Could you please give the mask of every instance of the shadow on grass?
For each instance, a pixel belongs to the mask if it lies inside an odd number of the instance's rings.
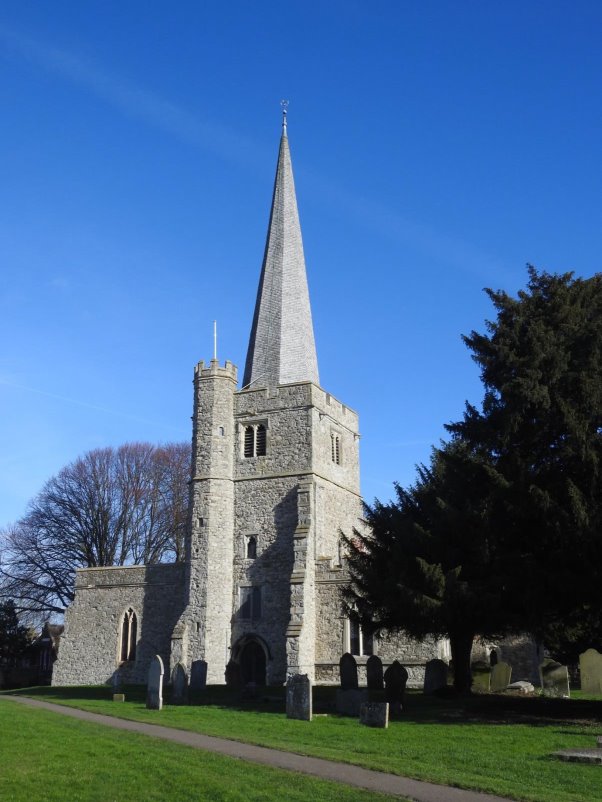
[[[468,697],[441,698],[423,695],[420,691],[409,691],[406,695],[402,715],[397,721],[410,723],[468,725],[479,723],[502,724],[518,723],[531,726],[572,725],[590,726],[602,723],[602,699],[553,699],[536,696],[524,697],[502,694],[478,694]],[[211,706],[250,712],[283,714],[285,710],[285,687],[258,687],[251,692],[227,686],[208,686],[205,690],[191,692],[189,704],[193,706]],[[104,686],[51,687],[45,686],[10,691],[13,695],[33,696],[50,701],[106,701],[112,699],[112,687]],[[315,686],[313,690],[313,709],[316,714],[335,714],[336,686]],[[141,685],[127,685],[123,689],[127,701],[145,705],[147,688]],[[171,705],[171,687],[164,686],[164,704]],[[371,692],[372,701],[384,701],[384,692]]]

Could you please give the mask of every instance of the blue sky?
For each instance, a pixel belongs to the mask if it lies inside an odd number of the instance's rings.
[[[0,13],[1,170],[0,205],[0,525],[18,518],[44,482],[64,465],[89,449],[136,440],[159,442],[190,439],[192,366],[212,354],[212,320],[219,321],[219,357],[243,366],[264,245],[280,129],[280,98],[289,98],[289,131],[323,387],[360,412],[363,493],[367,499],[390,497],[394,480],[407,484],[443,433],[443,423],[461,416],[465,400],[480,400],[479,374],[460,338],[493,314],[484,286],[516,292],[525,282],[527,261],[552,272],[570,270],[586,277],[599,270],[602,208],[602,4],[595,2],[383,2],[161,2],[58,2],[5,2]]]

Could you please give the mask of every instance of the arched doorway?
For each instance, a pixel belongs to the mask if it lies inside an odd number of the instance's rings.
[[[249,683],[253,683],[259,686],[266,686],[266,656],[264,650],[258,641],[254,640],[249,640],[242,648],[240,653],[239,660],[242,683],[245,685]]]

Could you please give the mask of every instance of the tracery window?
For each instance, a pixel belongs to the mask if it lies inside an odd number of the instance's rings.
[[[353,655],[360,656],[368,656],[374,654],[374,638],[373,633],[362,627],[357,616],[353,615],[348,619],[349,633],[348,651]]]
[[[120,636],[120,661],[123,662],[135,660],[136,654],[137,628],[137,618],[135,613],[131,607],[124,614],[122,621]]]

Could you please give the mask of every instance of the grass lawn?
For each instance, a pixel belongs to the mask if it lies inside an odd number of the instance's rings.
[[[391,798],[290,772],[265,767],[136,734],[116,731],[103,726],[67,719],[53,713],[26,708],[8,700],[0,700],[0,801],[5,802],[194,802],[240,802],[296,800],[303,802],[310,799],[332,802],[385,802]]]
[[[210,688],[189,707],[165,706],[161,712],[144,708],[144,688],[126,688],[126,703],[112,703],[109,688],[42,688],[20,691],[26,695],[120,717],[195,731],[349,763],[420,779],[490,792],[518,799],[540,802],[602,802],[602,767],[564,763],[549,757],[552,751],[574,747],[596,747],[595,735],[602,734],[602,702],[585,699],[556,700],[499,696],[476,696],[467,700],[437,699],[410,692],[402,720],[392,722],[388,730],[373,730],[359,726],[358,721],[332,715],[315,717],[312,723],[287,720],[283,712],[282,689],[267,689],[268,699],[241,703],[228,688]],[[332,689],[316,689],[316,707],[327,706]]]

